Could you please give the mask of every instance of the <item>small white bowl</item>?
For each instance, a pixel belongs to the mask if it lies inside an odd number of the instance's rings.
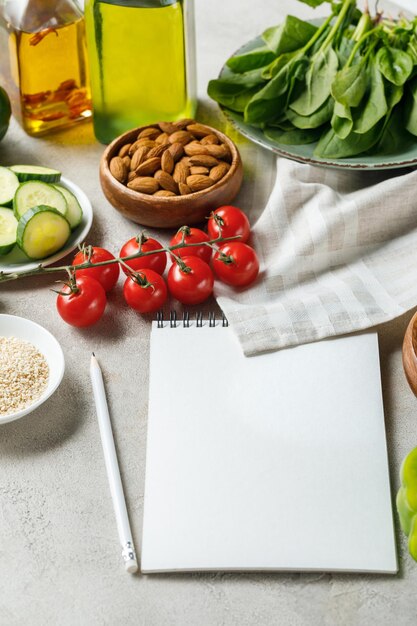
[[[63,377],[65,366],[64,356],[60,345],[53,335],[39,324],[24,318],[12,315],[0,314],[0,337],[14,337],[32,343],[46,359],[49,367],[49,378],[47,386],[44,392],[35,402],[23,409],[7,415],[0,415],[0,424],[6,423],[16,420],[33,411],[49,398],[57,389]]]

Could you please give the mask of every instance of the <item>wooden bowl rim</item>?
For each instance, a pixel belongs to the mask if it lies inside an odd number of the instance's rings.
[[[128,195],[133,200],[150,202],[155,201],[165,204],[181,204],[185,201],[188,202],[192,199],[207,195],[225,185],[237,172],[241,163],[241,159],[239,151],[233,140],[219,130],[205,124],[200,124],[210,130],[214,134],[220,138],[231,149],[232,157],[230,168],[223,178],[218,181],[213,185],[203,190],[189,194],[169,197],[159,196],[154,198],[152,194],[147,194],[129,189],[128,187],[119,181],[111,174],[109,166],[109,160],[115,156],[112,152],[130,142],[125,139],[130,137],[130,135],[134,136],[146,128],[159,128],[158,123],[146,125],[129,130],[115,138],[106,148],[102,155],[100,164],[101,174],[107,177],[110,183],[119,191]]]

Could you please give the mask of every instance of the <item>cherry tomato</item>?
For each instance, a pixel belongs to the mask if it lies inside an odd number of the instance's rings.
[[[165,282],[161,275],[151,269],[147,268],[134,275],[128,276],[124,284],[123,293],[125,300],[130,307],[141,313],[145,313],[154,312],[160,309],[166,301],[168,293],[167,287]]]
[[[154,254],[148,256],[140,257],[126,261],[126,264],[132,269],[136,271],[148,268],[162,275],[165,269],[167,261],[167,256],[165,252]],[[142,242],[141,249],[144,252],[161,249],[163,246],[157,240],[139,235],[139,237],[128,240],[122,247],[120,251],[120,257],[130,256],[139,252],[140,242]],[[122,269],[126,275],[129,275],[129,271],[122,265]]]
[[[184,235],[184,243],[196,243],[210,241],[208,236],[203,230],[186,226],[179,229],[170,242],[170,246],[180,244],[183,240]],[[178,256],[182,257],[189,256],[197,256],[207,263],[210,262],[212,255],[212,249],[210,246],[202,245],[203,246],[198,246],[186,248],[178,248],[173,252]]]
[[[212,293],[214,281],[213,274],[208,264],[198,257],[194,256],[189,256],[182,259],[183,263],[186,267],[186,270],[176,262],[172,264],[168,274],[168,287],[171,294],[182,303],[188,305],[192,305],[201,303],[207,299]]]
[[[95,324],[103,315],[107,303],[105,291],[101,284],[95,279],[90,276],[82,276],[76,275],[76,291],[72,293],[70,288],[67,284],[63,287],[62,292],[69,295],[58,294],[56,304],[58,312],[64,321],[73,326],[80,327],[85,327]]]
[[[221,237],[229,237],[240,236],[239,242],[244,243],[248,241],[250,234],[250,225],[248,219],[243,211],[236,207],[231,205],[226,205],[219,208],[212,212],[208,221],[208,232],[210,239],[214,239],[220,236],[220,226],[221,228]]]
[[[247,286],[255,280],[259,271],[259,260],[254,250],[246,244],[235,241],[223,244],[215,254],[213,258],[212,266],[215,273],[221,281],[233,286]]]
[[[77,277],[86,276],[93,278],[101,284],[105,291],[111,290],[117,282],[120,272],[118,263],[111,264],[92,268],[77,270],[76,275]],[[82,250],[76,254],[73,260],[73,265],[79,265],[89,260],[93,263],[97,263],[103,261],[111,260],[116,257],[108,251],[99,247],[91,247],[91,255],[89,255],[89,246],[84,250]]]

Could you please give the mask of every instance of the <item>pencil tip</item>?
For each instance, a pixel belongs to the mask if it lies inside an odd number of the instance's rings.
[[[92,351],[92,356],[95,357],[95,353],[93,352]]]

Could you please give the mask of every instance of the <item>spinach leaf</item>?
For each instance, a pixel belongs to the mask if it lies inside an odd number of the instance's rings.
[[[330,96],[321,107],[310,116],[300,116],[289,108],[287,109],[286,114],[288,119],[296,128],[303,129],[312,129],[320,127],[331,119],[334,105],[333,99]]]
[[[262,77],[267,80],[272,78],[293,58],[301,52],[298,50],[290,53],[283,53],[273,61],[270,65],[265,68],[262,73]]]
[[[349,58],[355,44],[355,41],[350,37],[352,36],[347,36],[346,30],[345,33],[342,35],[340,43],[336,51],[338,56],[339,62],[339,66],[342,67],[345,65]]]
[[[334,99],[342,105],[346,107],[357,107],[362,100],[366,92],[368,82],[368,78],[366,68],[362,63],[353,66],[344,68],[337,73],[331,85],[331,93]]]
[[[330,158],[334,159],[345,158],[355,156],[367,151],[373,147],[378,141],[383,125],[383,121],[381,121],[370,129],[367,133],[359,134],[352,132],[344,139],[339,138],[332,128],[321,137],[314,152],[315,155],[324,158]]]
[[[269,28],[261,35],[270,50],[277,56],[283,53],[294,51],[306,45],[316,32],[317,27],[294,16],[288,15],[283,23],[277,26]]]
[[[230,99],[225,99],[221,104],[226,107],[231,109],[236,112],[242,113],[245,111],[246,107],[251,99],[258,90],[258,88],[256,87],[238,94]]]
[[[299,55],[293,57],[290,62],[283,66],[279,72],[259,91],[252,98],[245,110],[245,122],[250,123],[258,123],[267,122],[277,117],[286,107],[289,94],[293,87],[293,81],[301,67],[305,66],[306,61],[304,57]]]
[[[241,73],[267,66],[275,60],[275,54],[265,46],[264,46],[243,54],[234,56],[228,59],[226,65],[234,72]]]
[[[341,139],[345,139],[350,133],[352,131],[353,125],[352,113],[349,107],[344,105],[339,102],[335,102],[333,115],[331,121],[331,125],[333,129],[337,136]]]
[[[323,50],[321,50],[313,56],[305,77],[305,88],[299,97],[290,103],[290,108],[299,115],[308,116],[315,112],[326,101],[330,94],[331,86],[337,72],[338,66],[338,59],[334,49],[330,46]]]
[[[411,136],[404,128],[404,113],[403,108],[399,105],[392,113],[384,127],[380,140],[376,148],[375,153],[379,155],[391,155],[402,151],[416,141]]]
[[[264,131],[265,136],[272,141],[286,145],[302,145],[315,142],[320,137],[321,129],[304,129],[282,130],[276,128],[266,127]]]
[[[384,87],[384,82],[380,71],[376,63],[372,63],[370,69],[370,77],[371,81],[369,94],[365,100],[364,104],[357,108],[354,112],[354,124],[353,129],[355,133],[360,134],[368,133],[386,114],[388,110]]]
[[[379,49],[375,59],[380,71],[388,81],[398,86],[405,84],[411,74],[413,67],[413,61],[407,52],[387,45],[385,45]]]
[[[403,96],[404,92],[404,87],[395,85],[391,83],[385,83],[385,94],[387,105],[389,110],[394,108],[401,100]]]
[[[406,101],[405,122],[405,127],[409,133],[417,137],[417,77],[410,81],[407,86],[408,92]]]

